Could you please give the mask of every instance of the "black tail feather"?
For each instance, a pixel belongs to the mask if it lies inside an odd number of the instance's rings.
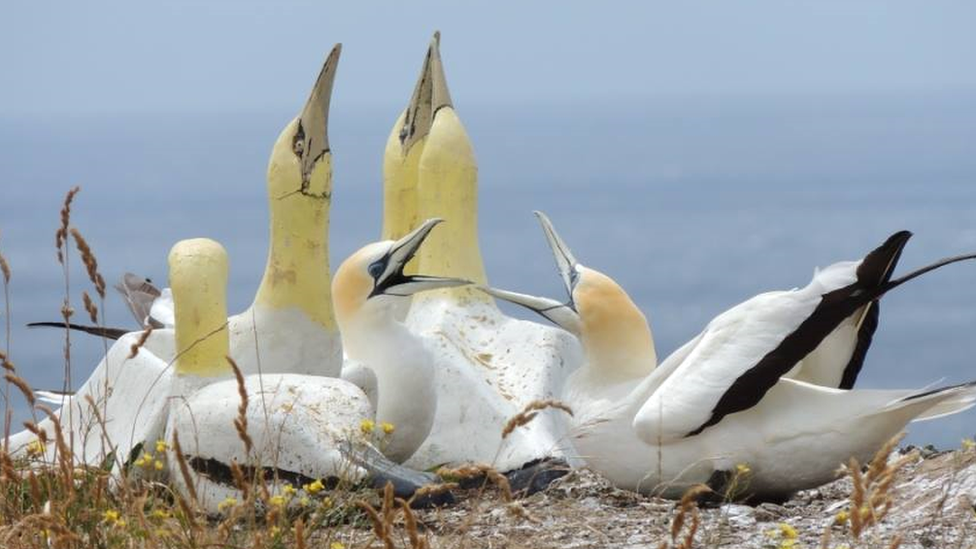
[[[80,325],[72,323],[67,323],[63,322],[36,322],[28,323],[27,326],[31,328],[40,327],[66,328],[113,340],[117,340],[125,334],[131,332],[132,330],[104,327]]]

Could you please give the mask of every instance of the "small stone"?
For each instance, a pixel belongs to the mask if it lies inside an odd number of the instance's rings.
[[[756,507],[753,513],[755,520],[762,522],[771,522],[779,520],[779,518],[787,514],[787,510],[785,507],[771,503],[763,503]]]

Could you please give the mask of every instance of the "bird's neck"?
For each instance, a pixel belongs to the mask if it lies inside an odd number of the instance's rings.
[[[418,253],[419,271],[425,274],[456,277],[483,284],[487,281],[478,242],[477,217],[477,167],[472,147],[465,130],[452,108],[444,107],[438,111],[425,143],[418,167],[417,207],[419,220],[438,217],[446,220],[446,229],[432,232]],[[487,295],[462,289],[448,291],[479,300],[488,301]]]
[[[268,259],[264,275],[255,299],[254,305],[274,309],[298,308],[310,319],[328,329],[335,329],[336,325],[333,313],[328,249],[329,193],[311,196],[297,192],[293,194],[270,198],[270,243]]]
[[[413,144],[405,153],[399,135],[405,116],[405,111],[397,121],[388,139],[384,156],[383,169],[384,192],[382,240],[397,240],[411,231],[419,224],[417,196],[418,166],[424,147],[425,138]]]
[[[401,461],[407,459],[416,450],[429,434],[436,411],[437,399],[434,380],[435,366],[422,341],[390,315],[362,320],[343,330],[343,342],[348,356],[372,369],[376,378],[378,398],[375,421],[392,423],[396,429],[384,449],[384,453],[392,459]]]

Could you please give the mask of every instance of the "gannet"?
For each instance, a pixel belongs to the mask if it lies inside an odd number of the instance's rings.
[[[570,298],[567,302],[486,288],[487,292],[535,311],[580,338],[587,362],[567,380],[562,397],[574,409],[572,442],[582,458],[619,487],[678,498],[693,484],[710,483],[718,489],[741,465],[748,465],[747,496],[756,499],[782,499],[799,490],[814,487],[834,479],[838,466],[853,456],[863,461],[912,420],[928,419],[965,410],[976,402],[976,384],[972,383],[932,390],[843,390],[782,378],[846,318],[890,290],[932,269],[973,256],[946,259],[894,280],[876,275],[896,259],[911,233],[898,232],[859,262],[836,263],[817,273],[806,288],[759,295],[714,318],[702,332],[655,367],[655,351],[646,319],[620,286],[608,276],[578,262],[544,215],[538,214]]]
[[[500,436],[506,422],[532,400],[554,397],[564,377],[582,360],[577,342],[565,332],[502,316],[490,297],[465,287],[424,293],[414,297],[405,324],[428,341],[436,356],[438,412],[429,438],[406,464],[422,469],[446,463],[485,462],[505,471],[553,454],[566,444],[564,419],[554,412],[542,415],[504,440]],[[439,35],[434,34],[410,103],[392,130],[384,158],[384,238],[397,238],[413,219],[440,217],[450,222],[450,230],[434,234],[417,255],[417,269],[424,273],[461,278],[484,284],[486,280],[477,234],[477,167],[472,145],[450,99],[439,50]]]
[[[420,446],[430,430],[437,404],[433,384],[434,369],[424,345],[390,314],[389,303],[424,290],[469,284],[459,279],[403,274],[403,268],[440,220],[432,218],[399,240],[369,244],[349,257],[339,268],[333,283],[339,321],[351,355],[376,373],[380,399],[375,411],[362,389],[342,379],[295,374],[250,375],[242,379],[250,400],[245,414],[253,448],[249,454],[233,426],[241,403],[239,387],[227,359],[229,340],[225,302],[227,271],[226,253],[218,243],[207,239],[184,240],[173,247],[169,260],[176,319],[176,345],[181,351],[176,362],[176,384],[178,395],[169,420],[167,441],[177,433],[194,475],[197,491],[212,511],[224,498],[236,495],[237,490],[229,476],[231,463],[275,468],[279,478],[290,481],[337,477],[359,479],[365,474],[343,449],[366,419],[393,426],[393,432],[378,435],[377,445],[388,458],[396,462],[405,460]],[[181,487],[184,481],[175,469],[170,474]]]
[[[299,373],[338,377],[342,366],[341,343],[332,308],[328,248],[329,209],[332,192],[332,159],[327,130],[331,94],[342,45],[337,44],[327,58],[300,114],[285,126],[273,146],[267,172],[267,184],[270,213],[270,245],[265,271],[252,305],[246,310],[229,318],[229,327],[231,355],[244,373]],[[153,296],[146,322],[158,327],[172,326],[172,300],[168,291],[164,289],[161,295]],[[69,327],[113,339],[130,330],[92,326],[69,325]],[[64,322],[44,322],[33,325],[65,327]],[[144,297],[139,306],[147,306]],[[173,359],[171,352],[163,358]]]

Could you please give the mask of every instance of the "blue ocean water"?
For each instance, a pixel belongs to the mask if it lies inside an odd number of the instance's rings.
[[[805,285],[815,267],[861,256],[897,229],[916,232],[901,260],[902,272],[942,257],[976,250],[976,96],[927,95],[890,97],[656,97],[587,104],[456,104],[474,143],[479,161],[481,246],[492,284],[505,288],[561,298],[562,290],[532,209],[546,210],[581,262],[615,277],[649,316],[661,358],[698,333],[711,317],[759,292]],[[71,217],[97,254],[100,270],[111,282],[128,269],[164,283],[167,249],[179,239],[204,235],[220,240],[231,254],[231,311],[248,306],[264,267],[267,241],[264,177],[270,146],[293,112],[135,114],[74,117],[7,117],[0,120],[0,248],[12,265],[10,354],[22,375],[37,388],[60,388],[63,368],[61,331],[24,329],[24,322],[58,319],[64,286],[53,248],[60,204],[69,186],[82,186]],[[884,298],[881,325],[858,384],[863,388],[916,387],[976,379],[976,265],[955,265],[914,282]],[[336,165],[331,228],[332,265],[379,234],[381,205],[381,154],[397,109],[333,106],[330,135]],[[910,427],[909,442],[954,446],[976,432],[976,410]],[[84,379],[103,353],[99,340],[73,336],[73,379]],[[90,287],[75,255],[71,272],[73,300],[80,305],[80,291]],[[133,321],[115,296],[108,303],[108,324],[127,325]],[[17,424],[27,416],[24,402],[17,400]]]

